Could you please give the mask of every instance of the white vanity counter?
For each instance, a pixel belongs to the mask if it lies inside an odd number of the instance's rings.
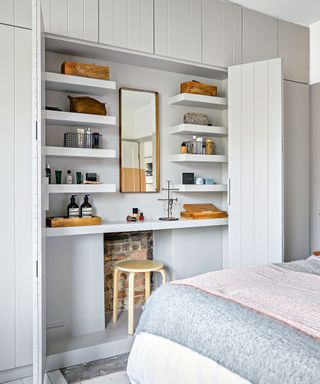
[[[66,236],[99,234],[121,232],[129,232],[153,230],[168,230],[172,229],[195,228],[203,227],[222,226],[228,225],[228,218],[220,218],[218,219],[194,220],[182,220],[182,219],[175,221],[163,221],[156,219],[150,220],[146,220],[142,222],[134,222],[114,221],[106,222],[101,225],[91,226],[70,227],[50,228],[46,228],[46,236],[49,237]]]

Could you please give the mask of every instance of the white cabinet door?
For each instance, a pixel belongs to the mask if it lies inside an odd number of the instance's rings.
[[[320,229],[320,180],[319,163],[320,129],[319,130],[320,123],[320,83],[310,85],[310,247],[311,253],[320,249],[320,235],[319,237]]]
[[[282,176],[283,172],[282,149],[282,70],[281,59],[264,61],[229,67],[228,91],[229,137],[229,176],[230,180],[229,213],[229,251],[228,256],[224,262],[224,267],[238,267],[283,261],[283,199]]]
[[[243,9],[243,63],[246,63],[275,58],[278,57],[278,23],[277,19],[255,11],[247,9]]]
[[[279,56],[283,59],[284,71],[284,78],[288,80],[298,81],[304,83],[309,83],[309,28],[284,21],[279,20]]]
[[[15,96],[15,172],[14,176],[15,184],[15,207],[14,211],[15,225],[15,342],[15,363],[18,367],[32,364],[32,242],[32,122],[32,31],[27,29],[15,28],[15,82],[14,86]]]
[[[218,0],[202,0],[202,62],[206,64],[226,67],[228,66],[242,63],[242,8],[234,4]]]
[[[284,230],[285,238],[284,249],[285,261],[291,261],[306,258],[310,255],[309,232],[309,124],[309,85],[288,81],[284,81],[284,100],[285,104],[284,111],[284,214]]]
[[[0,25],[0,40],[1,52],[5,60],[0,60],[0,81],[1,85],[0,102],[1,142],[0,161],[7,175],[5,182],[0,189],[0,200],[3,202],[1,211],[0,232],[1,249],[0,256],[0,305],[1,309],[0,322],[0,338],[1,342],[0,355],[0,371],[13,368],[15,361],[15,347],[14,343],[15,331],[14,319],[15,309],[15,271],[14,248],[15,244],[14,227],[15,223],[14,210],[14,200],[15,192],[14,177],[15,167],[14,132],[15,128],[14,123],[14,71],[15,67],[14,54],[14,27],[4,25]]]
[[[32,0],[0,0],[0,23],[8,24],[10,25],[17,26],[30,29],[32,28]]]
[[[163,56],[198,62],[201,63],[201,0],[155,0],[155,54]]]
[[[103,44],[151,53],[153,53],[153,0],[99,0],[99,42]]]
[[[42,8],[42,13],[44,21],[45,31],[50,33],[88,41],[98,42],[99,26],[98,28],[99,16],[99,0],[41,0]]]

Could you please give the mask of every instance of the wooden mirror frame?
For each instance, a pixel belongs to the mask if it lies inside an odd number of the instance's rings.
[[[119,167],[120,173],[119,171],[120,185],[120,193],[144,193],[148,194],[153,193],[160,193],[160,145],[159,122],[159,92],[155,91],[125,87],[120,87],[119,90]],[[155,191],[123,192],[122,189],[123,184],[122,179],[122,174],[121,170],[122,166],[122,100],[121,95],[124,90],[139,92],[146,92],[151,93],[155,95],[155,122],[156,144],[155,142],[156,150],[155,158],[156,160],[156,176]]]

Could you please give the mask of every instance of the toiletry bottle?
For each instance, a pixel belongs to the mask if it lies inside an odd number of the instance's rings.
[[[180,153],[182,154],[186,154],[187,152],[187,147],[185,142],[183,142],[180,147]]]
[[[144,217],[143,212],[141,212],[139,218],[140,221],[144,221]]]
[[[83,204],[81,206],[81,217],[92,217],[93,215],[93,211],[92,206],[89,202],[89,195],[85,195]]]
[[[51,169],[49,164],[47,164],[46,167],[46,176],[48,179],[48,183],[51,184]]]
[[[76,202],[76,195],[73,195],[72,194],[70,203],[67,208],[67,214],[68,218],[78,218],[80,213],[79,207]]]
[[[70,169],[69,171],[68,169],[66,179],[66,184],[73,184],[73,177]]]
[[[132,213],[132,217],[136,218],[137,222],[139,219],[139,217],[138,208],[133,208]]]
[[[86,135],[86,148],[92,148],[92,136],[91,129],[89,128],[87,128]]]

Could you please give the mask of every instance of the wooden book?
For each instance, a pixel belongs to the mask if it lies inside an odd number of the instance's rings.
[[[193,81],[188,81],[180,84],[180,92],[183,93],[187,93],[203,95],[210,96],[217,96],[217,87],[213,85],[210,85],[198,82],[199,81],[191,80]]]
[[[61,67],[61,73],[63,74],[77,76],[81,77],[85,77],[103,80],[109,80],[109,66],[104,66],[92,64],[86,64],[77,62],[69,61],[65,61]]]

